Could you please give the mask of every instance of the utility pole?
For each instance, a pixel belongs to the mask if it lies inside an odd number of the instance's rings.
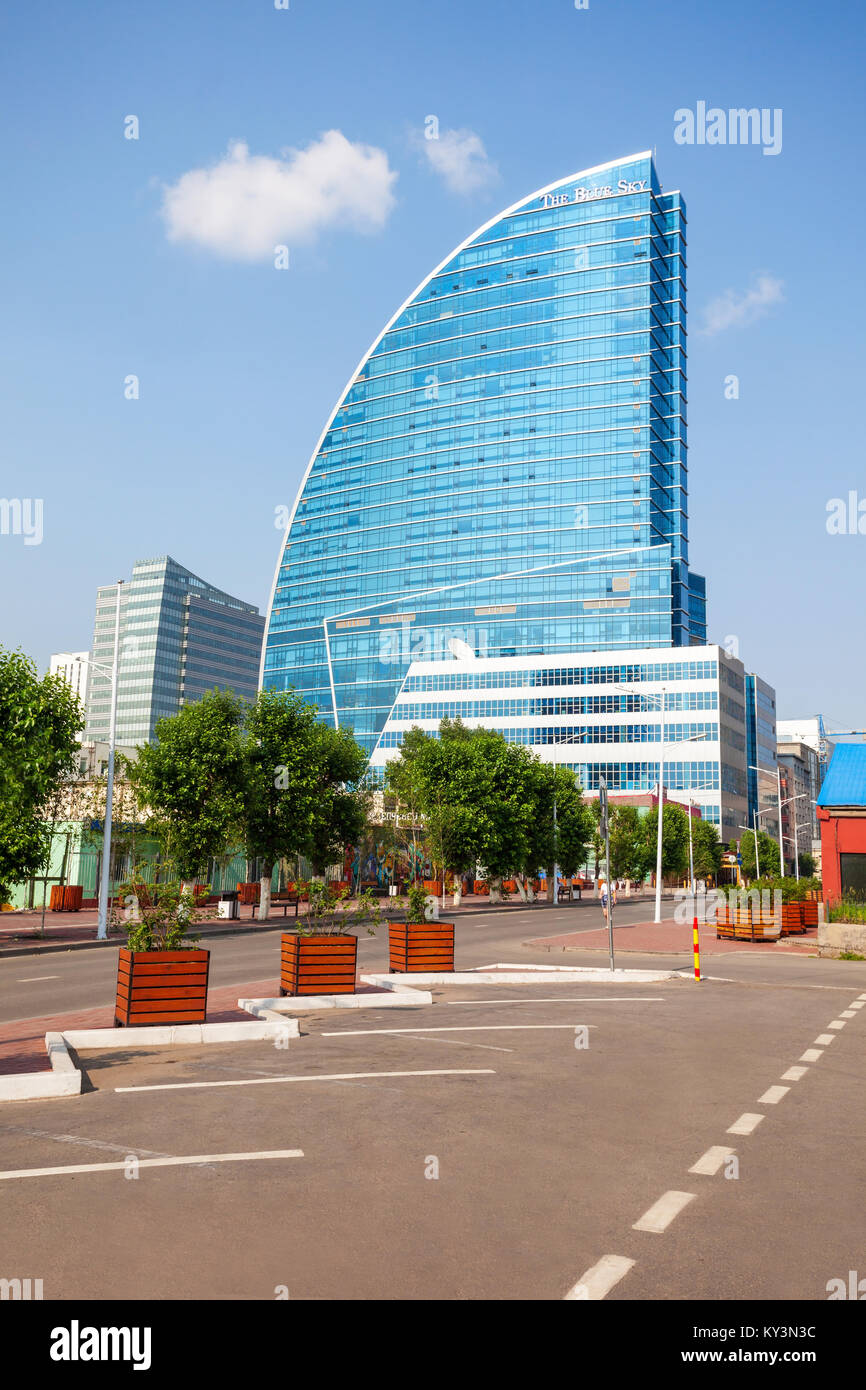
[[[613,974],[615,969],[614,951],[613,919],[614,915],[613,886],[611,881],[610,862],[610,830],[609,823],[608,790],[606,780],[602,777],[599,784],[600,826],[605,842],[605,872],[608,894],[608,924],[610,969]]]
[[[659,792],[656,868],[655,923],[661,923],[662,848],[663,824],[664,781],[665,721],[666,688],[663,686],[660,697],[661,724],[660,729]]]
[[[110,891],[110,869],[113,793],[118,692],[120,619],[121,615],[121,597],[123,581],[117,581],[113,666],[111,676],[112,684],[109,735],[107,776],[100,891],[99,895],[97,939],[107,939],[108,898]]]

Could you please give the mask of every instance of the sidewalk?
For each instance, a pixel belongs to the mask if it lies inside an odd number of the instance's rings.
[[[45,1032],[92,1028],[112,1028],[114,1020],[113,1003],[109,1002],[105,1006],[56,1015],[21,1020],[0,1024],[0,1076],[20,1072],[35,1072],[51,1070],[45,1047]],[[237,1008],[237,999],[243,997],[274,997],[279,989],[279,979],[273,978],[248,984],[225,986],[208,990],[207,1022],[250,1021],[250,1015]]]
[[[44,934],[40,933],[41,913],[40,909],[0,914],[0,958],[56,950],[115,947],[125,944],[124,932],[113,932],[105,942],[96,940],[98,915],[96,909],[83,909],[76,913],[46,913]],[[470,895],[457,908],[448,901],[440,911],[446,919],[471,913],[495,913],[522,910],[579,909],[592,905],[596,900],[588,896],[571,904],[552,904],[538,898],[534,903],[525,903],[513,895],[503,902],[491,905],[487,895]],[[239,919],[231,921],[214,916],[196,924],[194,932],[207,937],[242,934],[259,931],[271,931],[284,927],[289,931],[296,919],[291,911],[284,916],[281,910],[273,913],[265,923],[260,923],[247,906]],[[396,910],[383,906],[385,916],[397,916]],[[300,904],[299,921],[305,915],[305,904]],[[638,895],[622,901],[639,901]]]
[[[677,923],[671,916],[658,924],[651,920],[623,926],[614,926],[614,948],[616,952],[625,952],[693,955],[692,925]],[[717,939],[715,925],[699,926],[700,955],[720,955],[734,952],[745,953],[796,954],[804,952],[817,954],[817,928],[810,928],[801,935],[783,938],[776,942],[757,942]],[[568,933],[528,940],[525,945],[550,951],[609,951],[609,932],[603,925],[598,930]]]

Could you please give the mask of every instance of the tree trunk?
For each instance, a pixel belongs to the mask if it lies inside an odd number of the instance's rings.
[[[454,889],[452,901],[452,906],[460,906],[462,901],[462,877],[457,877],[454,881]]]
[[[546,892],[545,896],[548,903],[554,903],[555,889],[555,866],[549,866],[547,870],[546,879]]]
[[[490,889],[489,896],[489,900],[491,904],[502,902],[502,887],[503,879],[502,875],[495,875],[490,877],[489,882]]]
[[[269,914],[271,902],[271,882],[274,865],[272,861],[266,861],[263,867],[263,872],[260,882],[260,899],[257,920],[261,922],[267,921]]]

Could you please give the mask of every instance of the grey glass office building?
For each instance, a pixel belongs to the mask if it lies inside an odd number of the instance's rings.
[[[173,714],[214,687],[231,690],[249,700],[256,695],[265,620],[256,607],[207,584],[170,557],[135,562],[131,579],[121,590],[121,609],[117,741],[120,745],[136,745],[151,740],[157,719]],[[112,585],[98,589],[85,732],[85,741],[105,741],[109,735],[111,677],[94,667],[110,668],[113,659],[117,587]]]
[[[399,309],[353,375],[330,418],[303,478],[277,569],[262,668],[264,686],[297,688],[333,722],[352,725],[359,740],[372,751],[412,660],[448,659],[455,651],[487,658],[701,644],[706,642],[705,581],[688,568],[686,398],[686,213],[680,193],[663,191],[649,152],[584,171],[532,194],[487,223],[443,261]]]

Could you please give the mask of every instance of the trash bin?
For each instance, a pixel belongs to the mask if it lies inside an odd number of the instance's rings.
[[[239,911],[238,894],[237,890],[228,890],[219,893],[218,910],[218,917],[222,919],[239,919]]]

